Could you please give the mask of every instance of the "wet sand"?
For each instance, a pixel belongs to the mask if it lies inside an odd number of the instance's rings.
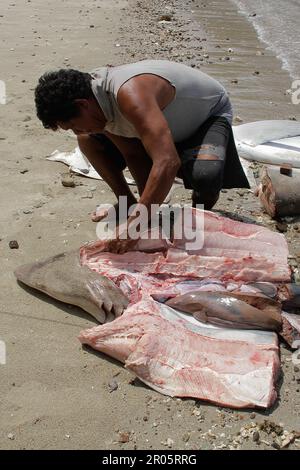
[[[33,91],[39,76],[46,70],[69,66],[83,70],[88,70],[107,63],[114,65],[146,58],[168,58],[199,67],[221,81],[230,91],[237,123],[263,119],[277,119],[300,118],[300,108],[292,105],[286,91],[292,85],[288,74],[281,70],[280,63],[257,38],[253,28],[229,0],[207,2],[177,1],[88,1],[70,0],[66,2],[54,1],[50,4],[38,0],[11,2],[2,0],[0,8],[1,44],[1,79],[6,81],[8,97],[6,105],[0,105],[0,124],[1,183],[0,194],[1,314],[0,339],[7,343],[7,365],[0,365],[0,448],[5,449],[134,449],[163,449],[169,447],[177,449],[244,448],[271,448],[277,438],[276,433],[260,431],[261,444],[240,436],[248,433],[242,428],[267,420],[282,424],[288,432],[299,428],[300,395],[299,372],[292,364],[290,351],[282,345],[282,377],[279,385],[280,398],[272,410],[264,411],[235,411],[223,409],[193,400],[178,400],[165,397],[132,380],[132,376],[117,363],[99,354],[83,349],[76,338],[80,330],[93,325],[94,321],[85,313],[18,286],[13,275],[15,266],[78,247],[82,243],[95,238],[95,226],[88,216],[100,202],[114,202],[113,194],[104,183],[77,177],[75,189],[61,186],[61,174],[67,171],[65,165],[46,161],[45,157],[56,149],[71,150],[77,141],[64,133],[54,133],[43,129],[34,114]],[[250,192],[231,190],[223,193],[216,209],[231,216],[262,223],[276,230],[276,224],[263,214],[257,201]],[[286,235],[297,264],[300,258],[299,220],[287,224]],[[189,201],[189,192],[177,188],[172,201]],[[114,376],[119,388],[110,394],[108,384]],[[120,433],[129,433],[129,443],[120,443]],[[19,250],[9,249],[10,240],[18,240]],[[169,15],[171,21],[160,23],[161,15]],[[289,448],[298,448],[296,442]]]

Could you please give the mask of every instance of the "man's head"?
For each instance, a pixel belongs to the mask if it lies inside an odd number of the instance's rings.
[[[37,115],[42,122],[45,128],[56,130],[59,128],[66,130],[71,129],[75,134],[94,133],[101,132],[105,125],[105,117],[93,94],[91,84],[92,77],[88,73],[84,73],[76,70],[68,69],[62,69],[58,71],[49,72],[40,77],[38,84],[35,90],[35,100]]]

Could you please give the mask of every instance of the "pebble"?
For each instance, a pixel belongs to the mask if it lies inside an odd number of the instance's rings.
[[[117,390],[118,388],[118,384],[116,380],[114,379],[113,379],[108,383],[108,387],[109,393],[111,393]]]
[[[168,438],[166,442],[167,442],[167,446],[170,448],[173,446],[174,442],[171,438]]]
[[[33,212],[33,210],[27,209],[23,210],[23,213],[26,214],[32,214]]]
[[[75,187],[75,183],[73,177],[69,174],[63,174],[61,178],[61,182],[64,187]]]
[[[279,232],[283,233],[287,232],[288,228],[288,225],[284,222],[280,222],[279,220],[276,224],[276,228]]]
[[[281,447],[283,448],[287,447],[292,443],[294,442],[295,438],[295,437],[294,433],[290,433],[286,435],[282,442]]]
[[[21,172],[19,173],[23,174],[27,173],[29,170],[28,169],[24,169],[19,171]]]
[[[41,201],[39,202],[38,202],[35,204],[34,205],[35,208],[41,208],[44,204],[45,203]]]
[[[253,442],[259,442],[260,438],[259,432],[258,431],[254,431],[253,435],[252,436]]]
[[[281,444],[278,439],[276,439],[272,442],[271,446],[277,450],[280,450],[281,448]]]
[[[126,432],[120,432],[119,435],[119,442],[122,443],[128,443],[130,439],[130,433]]]
[[[187,433],[183,435],[182,439],[184,442],[188,442],[190,438],[190,434],[188,433]]]
[[[256,413],[252,412],[250,415],[250,419],[255,419],[256,415]]]
[[[171,15],[162,15],[161,17],[160,15],[159,21],[165,21],[169,22],[173,20],[172,19]]]
[[[9,245],[10,249],[18,249],[19,247],[18,241],[14,240],[13,240],[9,242]]]
[[[8,439],[13,440],[15,439],[15,435],[12,433],[10,433],[7,435]]]

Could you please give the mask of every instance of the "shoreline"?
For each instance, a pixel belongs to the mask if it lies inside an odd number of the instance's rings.
[[[259,39],[264,45],[267,50],[270,50],[273,55],[275,55],[282,65],[282,69],[288,73],[292,80],[297,80],[299,76],[297,65],[299,66],[299,56],[295,58],[295,52],[292,58],[289,54],[288,49],[290,45],[289,41],[294,41],[296,36],[285,35],[279,39],[279,36],[272,38],[272,28],[265,29],[263,24],[268,14],[272,14],[272,7],[275,7],[274,3],[269,3],[267,8],[263,10],[263,15],[259,15],[259,11],[262,6],[255,3],[251,3],[251,7],[240,0],[230,0],[235,3],[235,4],[239,11],[254,28]],[[287,4],[285,2],[285,7],[289,12],[289,8],[293,8],[295,12],[296,16],[294,16],[283,14],[283,22],[290,24],[292,18],[292,31],[299,18],[300,4],[293,1]],[[283,3],[280,3],[278,11],[275,12],[275,18],[273,18],[272,25],[274,29],[277,22],[277,27],[280,28],[284,26],[282,22],[282,9]],[[272,39],[277,43],[277,50],[274,46]],[[300,45],[300,42],[296,40],[296,44]],[[282,39],[284,44],[282,48]]]
[[[169,438],[174,449],[270,449],[273,438],[261,432],[269,445],[241,438],[241,433],[246,426],[266,420],[283,424],[288,431],[297,430],[300,413],[299,377],[293,369],[290,350],[281,345],[282,377],[278,385],[280,399],[271,410],[230,410],[194,400],[184,400],[168,398],[132,381],[132,375],[119,364],[98,353],[83,349],[77,339],[80,330],[96,325],[92,318],[80,310],[19,286],[12,273],[16,266],[76,248],[95,237],[95,226],[89,218],[97,203],[114,202],[113,194],[104,183],[75,176],[76,188],[64,188],[61,183],[61,176],[68,168],[62,164],[46,161],[45,157],[58,148],[63,151],[72,150],[76,144],[76,139],[62,133],[52,133],[42,128],[34,114],[33,90],[38,78],[45,70],[69,66],[83,70],[90,70],[107,63],[114,65],[146,58],[168,58],[199,67],[221,81],[230,93],[237,116],[245,122],[253,120],[299,118],[300,107],[293,106],[285,90],[290,88],[290,79],[280,66],[278,59],[265,49],[248,21],[229,0],[217,0],[204,7],[205,1],[166,0],[148,2],[144,0],[86,2],[71,0],[66,4],[57,0],[48,5],[38,0],[22,0],[11,7],[9,0],[3,0],[0,9],[0,23],[3,28],[4,47],[1,52],[4,73],[2,78],[7,82],[8,104],[0,107],[2,184],[0,190],[1,229],[0,254],[4,264],[0,276],[2,319],[0,337],[7,344],[8,364],[1,367],[0,402],[1,428],[1,449],[167,449],[166,442]],[[276,231],[276,223],[263,214],[258,201],[251,193],[237,190],[224,191],[215,209],[222,214],[260,223]],[[285,234],[292,252],[300,252],[297,223],[291,222]],[[172,202],[190,202],[189,191],[177,189]],[[131,434],[128,444],[119,442],[119,432]],[[119,388],[110,394],[108,385],[115,376]],[[19,242],[19,250],[10,250],[8,244],[11,239]],[[160,22],[163,15],[168,15],[172,20]],[[297,450],[296,443],[289,447]]]

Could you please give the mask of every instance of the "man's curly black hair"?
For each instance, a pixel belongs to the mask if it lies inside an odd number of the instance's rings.
[[[37,116],[42,122],[44,127],[53,130],[58,130],[58,121],[65,122],[79,115],[79,110],[74,100],[79,99],[87,99],[93,96],[91,85],[91,77],[88,73],[84,73],[73,69],[62,69],[54,72],[48,72],[41,76],[35,91],[35,101]]]

